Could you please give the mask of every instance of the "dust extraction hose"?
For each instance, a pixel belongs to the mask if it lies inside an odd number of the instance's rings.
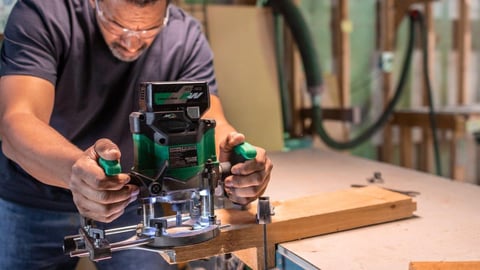
[[[281,14],[284,18],[287,25],[290,29],[301,55],[303,65],[306,76],[308,91],[312,101],[312,121],[316,132],[327,145],[335,149],[343,150],[353,148],[359,145],[367,140],[387,122],[395,107],[398,102],[405,85],[411,62],[415,40],[415,35],[414,26],[415,20],[419,21],[422,37],[421,41],[423,50],[423,57],[424,77],[427,86],[429,105],[429,114],[434,142],[435,159],[437,174],[441,175],[441,166],[440,157],[433,104],[432,92],[428,68],[428,55],[425,25],[423,17],[419,12],[415,11],[409,13],[409,37],[404,60],[398,84],[393,97],[386,107],[384,111],[374,124],[369,127],[355,138],[349,141],[343,142],[336,141],[329,136],[323,125],[321,104],[322,84],[321,71],[313,40],[310,34],[309,29],[298,7],[290,0],[271,0],[267,3],[273,8],[274,12]]]
[[[406,54],[401,72],[399,81],[393,97],[386,107],[385,110],[376,122],[355,138],[349,141],[343,142],[338,142],[331,138],[324,128],[322,119],[321,98],[323,83],[321,76],[321,71],[313,41],[307,25],[298,7],[290,0],[271,0],[268,3],[275,11],[283,15],[284,19],[290,30],[299,50],[306,76],[307,86],[312,102],[312,106],[313,124],[316,132],[327,145],[335,149],[342,150],[353,148],[359,145],[367,140],[387,122],[399,99],[406,82],[413,51],[414,37],[415,33],[413,19],[410,20],[410,32]]]

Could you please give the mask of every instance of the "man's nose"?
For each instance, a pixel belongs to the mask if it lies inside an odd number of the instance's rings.
[[[120,44],[129,51],[132,52],[134,52],[141,48],[143,43],[141,39],[137,34],[129,32],[122,36],[121,35]]]

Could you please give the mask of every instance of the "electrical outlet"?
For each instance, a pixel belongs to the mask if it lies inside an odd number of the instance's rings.
[[[394,56],[393,52],[387,51],[386,52],[382,52],[380,56],[380,69],[385,72],[392,72],[394,63]]]

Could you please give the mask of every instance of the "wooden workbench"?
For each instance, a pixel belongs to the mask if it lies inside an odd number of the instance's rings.
[[[422,193],[414,198],[417,206],[413,217],[381,224],[332,233],[290,242],[283,242],[277,246],[277,253],[289,259],[297,259],[305,269],[329,269],[408,270],[410,262],[420,262],[417,267],[429,262],[461,262],[480,261],[480,186],[458,182],[428,174],[388,164],[356,157],[349,154],[315,149],[304,149],[288,152],[269,152],[274,164],[271,181],[265,194],[273,201],[286,201],[318,194],[329,194],[350,188],[351,184],[370,185],[367,180],[373,178],[374,173],[381,172],[381,179],[385,182],[376,185],[387,188],[417,191]],[[473,268],[412,268],[412,270],[435,269],[440,270],[453,269],[464,270]],[[318,221],[311,226],[325,226]],[[277,264],[278,269],[286,269]],[[297,209],[301,212],[305,209]]]
[[[374,172],[380,172],[384,183],[376,185],[394,189],[419,191],[421,194],[415,197],[417,208],[414,218],[371,226],[280,244],[277,249],[321,269],[374,269],[408,270],[410,262],[453,261],[480,261],[480,186],[456,182],[429,174],[335,152],[311,149],[306,149],[289,152],[270,153],[274,166],[272,180],[265,195],[273,199],[278,198],[284,199],[300,197],[321,192],[328,192],[346,188],[353,184],[369,184],[367,180],[373,177]]]

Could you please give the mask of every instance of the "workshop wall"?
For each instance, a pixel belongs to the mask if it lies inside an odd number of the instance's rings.
[[[371,98],[379,95],[374,95],[377,90],[375,86],[379,78],[376,59],[376,29],[375,0],[366,0],[362,1],[349,1],[349,11],[351,27],[350,32],[350,39],[352,51],[350,61],[351,65],[350,73],[351,105],[362,108],[362,113],[365,117],[361,125],[351,127],[353,137],[361,131],[363,127],[371,124],[371,115],[378,115],[380,112],[378,107],[372,105],[372,103],[377,101]],[[300,7],[310,28],[316,47],[324,77],[336,76],[335,61],[333,57],[331,25],[332,23],[331,18],[332,4],[336,1],[326,0],[300,0]],[[368,142],[350,151],[356,155],[374,159],[377,157],[373,142]],[[337,91],[340,89],[332,89],[332,91]]]
[[[362,108],[363,121],[361,125],[351,127],[353,137],[378,118],[382,108],[381,104],[380,71],[378,65],[378,52],[376,48],[376,31],[375,18],[376,0],[365,0],[363,1],[349,1],[349,12],[351,23],[350,41],[352,50],[350,62],[351,66],[350,74],[351,104]],[[439,0],[433,2],[434,22],[436,33],[435,68],[432,80],[435,101],[437,108],[456,106],[456,90],[457,75],[454,69],[457,63],[456,55],[455,24],[458,19],[458,1],[450,0]],[[300,7],[310,27],[315,40],[320,62],[325,76],[335,75],[335,61],[332,57],[331,25],[330,16],[333,0],[296,0]],[[472,0],[470,10],[472,33],[472,53],[470,58],[469,81],[467,94],[468,104],[475,105],[479,103],[480,97],[480,79],[477,75],[480,59],[478,52],[480,45],[480,36],[474,34],[480,32],[480,0]],[[407,87],[399,107],[408,108],[418,105],[421,97],[420,65],[421,54],[417,52]],[[468,169],[469,178],[478,178],[474,163],[478,160],[475,153],[476,145],[471,134],[458,142],[457,155]],[[383,142],[379,133],[370,142],[351,150],[352,154],[372,159],[378,159],[378,147]],[[173,0],[174,2],[254,5],[262,1],[252,0]],[[15,0],[0,0],[0,32],[2,32],[7,18]],[[397,36],[396,59],[402,59],[406,35],[406,22],[403,21]],[[396,61],[394,71],[397,78],[400,65],[400,61]],[[424,5],[417,5],[421,10]],[[447,163],[447,157],[443,161]]]
[[[379,66],[379,52],[376,47],[377,29],[375,25],[376,0],[368,1],[348,1],[351,24],[350,40],[351,44],[350,66],[350,73],[351,105],[362,108],[363,121],[361,125],[351,127],[353,137],[378,118],[383,108],[382,102],[381,73]],[[458,79],[457,69],[458,63],[456,31],[455,27],[458,22],[459,8],[457,4],[461,1],[441,0],[432,3],[436,47],[434,55],[429,56],[434,59],[433,76],[431,77],[435,108],[441,110],[457,109],[459,105],[457,101],[458,91],[457,83]],[[300,0],[300,7],[308,22],[315,40],[324,75],[335,75],[335,59],[331,59],[330,18],[331,5],[336,1],[324,0]],[[480,29],[480,0],[472,0],[470,8],[472,35],[472,51],[469,60],[467,74],[466,105],[476,107],[480,98],[478,68],[480,63],[480,59],[478,54],[480,38],[476,34]],[[423,87],[421,78],[422,70],[420,46],[416,46],[413,62],[406,87],[397,109],[416,108],[421,105]],[[479,175],[476,168],[477,159],[476,152],[477,147],[471,133],[467,133],[465,137],[456,139],[456,156],[458,164],[464,167],[467,181],[472,182],[478,182]],[[407,36],[408,20],[404,19],[399,28],[396,38],[395,58],[393,72],[396,86],[403,58]],[[381,131],[371,141],[351,150],[352,154],[373,159],[379,159],[378,148],[382,143]],[[448,165],[451,153],[446,150],[449,141],[454,135],[450,133],[441,134],[442,169],[444,177],[449,175]],[[418,4],[413,6],[424,11],[424,4]],[[468,121],[469,127],[476,125]],[[398,158],[392,162],[398,164]],[[398,136],[393,139],[398,143]]]

